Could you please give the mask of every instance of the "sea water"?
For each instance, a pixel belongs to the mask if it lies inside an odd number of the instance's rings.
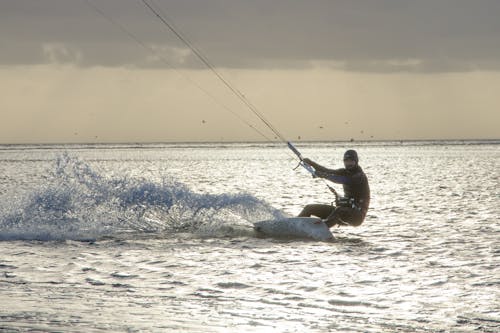
[[[320,242],[304,239],[262,238],[252,230],[253,222],[296,215],[306,203],[329,203],[334,199],[324,183],[296,166],[294,155],[281,144],[29,145],[0,146],[0,331],[69,332],[151,331],[160,332],[500,332],[500,145],[499,141],[431,142],[305,143],[297,145],[303,155],[331,168],[342,167],[341,157],[346,147],[358,150],[360,163],[369,178],[372,195],[371,206],[363,226],[334,228],[335,242]]]

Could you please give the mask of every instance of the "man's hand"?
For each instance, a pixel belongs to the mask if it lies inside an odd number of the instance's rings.
[[[316,177],[322,178],[326,178],[330,175],[326,172],[315,170],[317,171],[315,173]]]
[[[310,165],[312,166],[314,162],[313,162],[308,158],[304,158],[302,161],[306,164]]]

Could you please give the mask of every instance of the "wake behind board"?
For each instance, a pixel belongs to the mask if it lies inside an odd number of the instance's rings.
[[[284,237],[307,238],[323,241],[329,241],[334,239],[334,237],[329,229],[321,219],[313,217],[293,217],[291,218],[286,218],[275,220],[271,220],[261,221],[254,223],[254,229],[259,233],[266,236],[286,238]]]

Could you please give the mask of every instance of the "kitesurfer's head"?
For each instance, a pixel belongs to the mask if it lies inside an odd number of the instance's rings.
[[[358,156],[356,151],[354,150],[348,150],[344,153],[343,162],[344,160],[344,165],[346,169],[351,169],[357,166],[358,162]]]

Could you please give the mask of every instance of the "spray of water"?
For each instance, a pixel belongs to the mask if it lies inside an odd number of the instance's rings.
[[[248,227],[257,220],[283,217],[283,213],[250,194],[201,194],[193,191],[185,185],[170,178],[164,178],[159,182],[138,178],[115,178],[107,177],[83,161],[65,154],[58,158],[46,184],[21,196],[16,195],[12,202],[3,202],[0,208],[0,240],[21,239],[52,240],[79,239],[95,239],[120,235],[159,235],[166,236],[181,232],[203,235],[215,236],[237,227]]]

